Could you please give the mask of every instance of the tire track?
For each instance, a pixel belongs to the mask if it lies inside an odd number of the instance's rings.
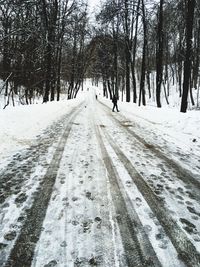
[[[31,146],[20,153],[15,154],[12,159],[9,163],[0,173],[0,205],[3,204],[6,199],[13,194],[17,194],[20,193],[21,189],[26,181],[29,180],[31,175],[34,171],[39,162],[41,162],[42,158],[46,156],[49,148],[54,143],[58,142],[58,137],[57,133],[61,131],[63,126],[62,123],[63,120],[66,120],[66,117],[71,116],[70,113],[69,115],[65,115],[57,122],[53,125],[54,129],[52,133],[52,126],[48,127],[42,135],[36,142],[36,143]],[[72,110],[72,113],[77,111],[77,107]]]
[[[107,132],[104,126],[102,130],[106,138],[120,160],[123,164],[132,180],[136,185],[148,204],[156,216],[159,221],[166,232],[177,251],[180,258],[187,266],[192,267],[200,267],[200,255],[198,251],[197,251],[195,247],[186,235],[181,229],[176,222],[170,215],[166,210],[164,203],[159,197],[154,194],[154,193],[142,177],[136,170],[130,161],[116,144]]]
[[[127,204],[128,198],[124,199],[123,194],[118,183],[120,179],[110,158],[103,142],[99,129],[96,126],[96,134],[98,141],[102,154],[103,160],[108,173],[108,177],[111,185],[110,189],[113,200],[115,207],[117,223],[118,223],[125,252],[127,261],[127,266],[131,267],[152,266],[160,267],[161,265],[157,257],[147,236],[142,229],[142,228],[135,212],[132,207],[130,215],[130,210],[127,209]],[[141,237],[143,240],[142,244],[140,243]]]
[[[190,171],[182,166],[178,163],[166,156],[164,153],[154,146],[145,141],[146,140],[137,134],[135,132],[125,125],[118,119],[116,117],[110,116],[110,114],[108,111],[108,107],[104,104],[105,103],[99,102],[104,108],[104,110],[109,117],[110,118],[116,122],[121,126],[130,134],[135,138],[141,143],[143,144],[146,149],[148,149],[155,154],[155,156],[159,158],[165,162],[167,166],[175,171],[177,178],[187,184],[191,184],[194,188],[194,191],[195,199],[199,201],[200,203],[200,197],[199,193],[196,189],[200,190],[200,182],[199,178],[194,175],[192,175]],[[124,119],[123,115],[117,115]]]
[[[8,259],[4,266],[7,267],[26,267],[31,266],[32,259],[33,257],[36,244],[39,239],[42,229],[43,221],[45,217],[49,201],[51,196],[57,173],[67,139],[69,135],[74,119],[83,107],[81,104],[81,107],[75,109],[69,118],[68,123],[60,140],[48,169],[41,184],[40,190],[37,193],[34,200],[31,208],[27,212],[26,216],[26,220],[18,237],[16,241]]]

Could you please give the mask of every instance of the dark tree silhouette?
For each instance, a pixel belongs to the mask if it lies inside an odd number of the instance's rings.
[[[183,92],[181,104],[181,112],[185,112],[187,111],[188,101],[188,94],[190,85],[191,71],[192,50],[192,40],[193,24],[194,16],[195,0],[187,0],[186,7],[186,52],[184,66],[184,73],[183,88]]]

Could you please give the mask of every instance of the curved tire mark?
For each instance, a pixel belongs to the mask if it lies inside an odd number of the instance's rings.
[[[110,136],[106,131],[104,127],[102,129],[108,141],[118,157],[123,164],[131,178],[138,188],[146,200],[148,204],[154,213],[165,230],[177,251],[180,258],[187,266],[194,267],[200,267],[200,254],[192,243],[185,234],[180,228],[177,223],[166,211],[164,204],[161,199],[157,197],[142,177],[136,170],[133,166],[131,162],[124,154],[121,150],[114,142]]]
[[[130,267],[153,266],[160,267],[161,265],[146,235],[144,237],[144,233],[140,227],[136,223],[137,219],[134,220],[130,214],[131,213],[127,209],[126,203],[122,195],[119,184],[117,180],[119,180],[117,177],[118,175],[109,156],[104,144],[100,133],[98,128],[96,128],[96,133],[99,144],[102,154],[104,163],[108,173],[108,176],[111,186],[110,188],[113,201],[115,206],[115,210],[117,215],[116,217],[117,221],[119,227],[126,256],[127,261],[127,265]],[[139,236],[145,239],[142,247],[138,239]]]
[[[177,178],[186,183],[186,184],[190,183],[194,187],[194,191],[193,192],[197,201],[200,202],[200,198],[199,191],[197,193],[196,189],[200,190],[200,182],[199,178],[195,175],[191,174],[191,172],[187,169],[180,165],[179,163],[165,155],[160,149],[146,142],[144,138],[143,138],[137,134],[135,132],[125,125],[121,124],[123,123],[115,117],[109,115],[110,119],[111,118],[121,126],[130,134],[135,138],[141,143],[143,144],[145,148],[150,150],[152,152],[158,157],[166,163],[168,167],[173,168],[176,174]],[[107,114],[108,114],[108,108],[104,103],[100,102],[99,103],[104,106],[107,110],[104,109]],[[125,118],[124,116],[119,114],[118,116]]]

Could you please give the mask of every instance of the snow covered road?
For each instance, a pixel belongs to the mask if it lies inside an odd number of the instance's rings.
[[[178,163],[184,155],[170,151],[171,147],[166,145],[164,148],[149,141],[152,134],[148,129],[140,128],[140,135],[137,124],[118,113],[112,113],[108,107],[96,100],[93,94],[88,91],[83,104],[79,104],[57,122],[50,127],[35,141],[34,145],[15,154],[10,162],[2,170],[0,174],[0,265],[10,267],[50,267],[54,266],[67,267],[79,266],[124,267],[160,266],[169,267],[200,266],[200,186],[198,173],[195,168],[192,173],[185,159],[184,166]],[[198,162],[197,155],[194,162]],[[176,159],[171,157],[172,152]]]

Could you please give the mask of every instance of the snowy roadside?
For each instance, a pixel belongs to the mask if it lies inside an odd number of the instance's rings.
[[[120,110],[120,114],[124,116],[127,121],[124,121],[124,123],[132,124],[134,132],[135,132],[140,136],[148,143],[157,147],[170,158],[171,158],[185,168],[186,168],[197,176],[199,175],[200,163],[199,159],[200,153],[200,122],[199,111],[188,111],[185,115],[174,108],[170,108],[164,107],[158,110],[158,108],[150,106],[140,107],[132,103],[126,103],[119,101],[118,104]],[[112,109],[112,100],[106,99],[99,95],[99,100]]]
[[[57,102],[51,102],[44,104],[38,104],[26,106],[8,107],[4,110],[0,110],[0,160],[1,164],[6,164],[6,159],[11,156],[18,151],[27,147],[31,145],[36,140],[37,136],[41,134],[47,127],[60,118],[65,114],[70,113],[71,109],[79,104],[83,99],[83,95],[79,95],[81,96],[76,99],[70,100],[65,100]]]
[[[118,105],[122,114],[129,119],[138,123],[150,126],[149,130],[155,131],[159,130],[162,133],[170,136],[182,145],[185,145],[189,147],[194,147],[194,141],[200,145],[200,120],[199,111],[189,111],[185,114],[176,109],[173,109],[165,107],[159,109],[155,107],[151,106],[143,106],[139,107],[135,104],[131,103],[127,103],[119,101]],[[111,101],[100,96],[100,101],[101,101],[110,107],[112,107]]]

